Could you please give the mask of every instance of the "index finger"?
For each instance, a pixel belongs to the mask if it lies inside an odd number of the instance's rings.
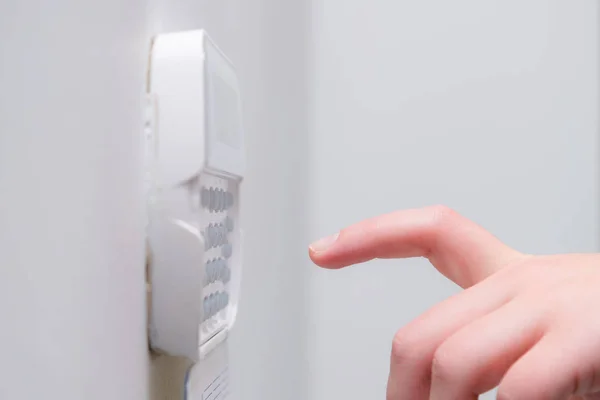
[[[310,257],[316,264],[325,268],[337,269],[378,258],[397,258],[426,257],[443,274],[461,286],[466,287],[473,285],[522,255],[504,244],[491,234],[476,224],[443,205],[424,208],[399,211],[369,219],[343,229],[339,233],[314,243],[309,248]]]

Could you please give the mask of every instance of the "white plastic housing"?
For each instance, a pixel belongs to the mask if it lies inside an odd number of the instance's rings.
[[[222,400],[229,399],[231,390],[230,381],[228,346],[225,344],[218,347],[207,355],[200,363],[193,364],[187,371],[184,382],[184,400]]]
[[[244,145],[238,84],[233,66],[202,30],[159,35],[155,39],[151,53],[149,73],[149,106],[146,130],[147,150],[147,174],[149,267],[151,283],[150,345],[156,351],[197,361],[225,339],[235,320],[242,267],[242,234],[239,215],[240,189],[245,167]]]

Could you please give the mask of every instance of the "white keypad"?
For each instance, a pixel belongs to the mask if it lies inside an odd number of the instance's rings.
[[[201,345],[222,330],[227,325],[227,315],[230,303],[230,286],[233,270],[239,267],[239,258],[240,234],[237,230],[238,208],[238,181],[228,179],[204,173],[200,178],[196,196],[199,210],[198,217],[202,224],[200,228],[204,241],[205,256],[204,263],[200,268],[204,268],[204,284],[202,292],[202,312],[200,336],[199,340]]]

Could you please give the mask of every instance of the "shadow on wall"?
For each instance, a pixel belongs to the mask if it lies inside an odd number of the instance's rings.
[[[183,393],[185,374],[191,364],[188,360],[181,358],[151,354],[151,360],[152,360],[149,373],[150,379],[150,400],[165,400],[184,399],[184,393]]]

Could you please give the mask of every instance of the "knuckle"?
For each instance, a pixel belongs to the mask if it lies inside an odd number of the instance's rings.
[[[392,344],[391,357],[393,363],[397,365],[400,364],[413,364],[418,362],[424,355],[422,351],[421,337],[414,329],[406,328],[397,332],[394,337]]]
[[[525,276],[529,278],[533,278],[540,277],[544,272],[548,272],[548,265],[541,259],[524,258],[513,263],[510,267],[514,271],[522,271]]]
[[[463,359],[456,347],[451,347],[447,345],[442,345],[434,354],[432,362],[432,380],[440,382],[449,382],[458,380],[463,373],[464,366]]]
[[[552,385],[548,382],[541,384],[540,380],[532,374],[509,374],[500,384],[498,388],[497,400],[519,400],[523,399],[532,400],[543,400],[555,398],[556,394],[552,392]]]
[[[433,216],[434,221],[437,223],[442,223],[454,220],[459,214],[451,208],[445,205],[441,205],[436,205],[431,207],[431,211]]]
[[[510,400],[531,399],[533,400],[531,391],[526,385],[520,384],[515,384],[513,383],[509,385],[501,385],[498,389],[497,400]]]
[[[432,218],[431,221],[432,229],[436,232],[441,232],[445,231],[454,226],[458,223],[461,217],[458,213],[448,206],[442,205],[431,206],[431,214]]]
[[[516,289],[526,289],[526,293],[525,298],[538,301],[548,296],[547,287],[552,284],[554,280],[562,278],[552,273],[545,262],[537,256],[524,256],[513,261],[499,271],[498,276],[506,282]]]

